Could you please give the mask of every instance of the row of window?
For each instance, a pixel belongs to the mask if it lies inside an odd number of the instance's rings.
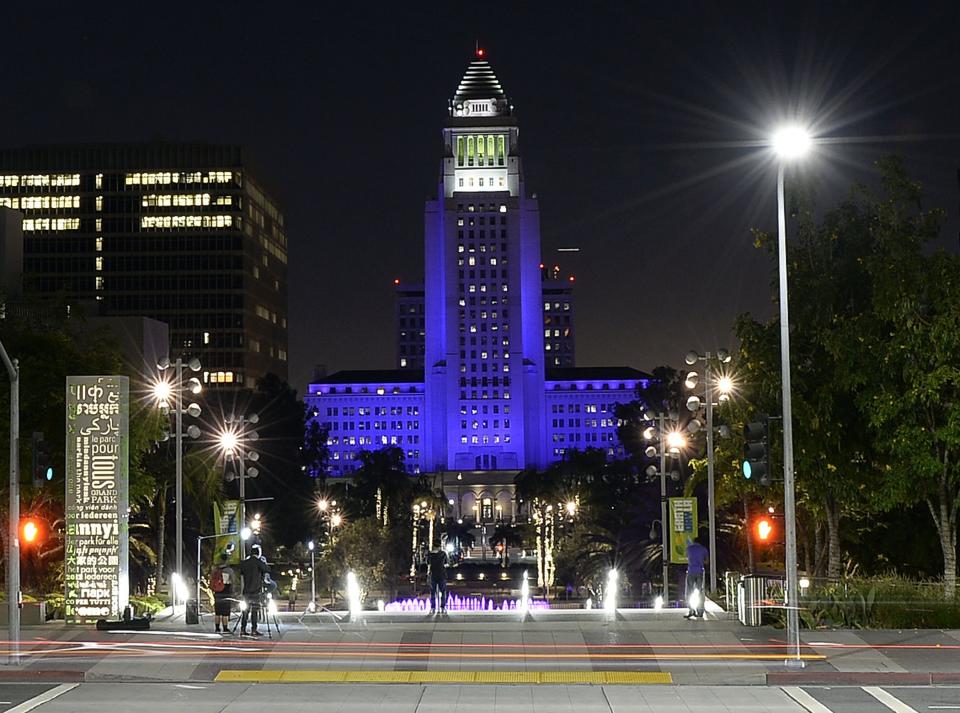
[[[583,426],[590,428],[602,428],[615,427],[622,424],[618,419],[612,418],[603,418],[601,419],[584,419]],[[552,428],[581,428],[581,418],[571,419],[566,419],[566,423],[564,418],[554,418],[552,421]]]
[[[80,174],[29,174],[27,175],[6,175],[0,176],[0,187],[34,186],[55,187],[80,186]]]
[[[145,229],[207,228],[228,228],[234,224],[234,216],[227,214],[203,214],[199,215],[146,215],[140,217],[140,228]]]
[[[331,431],[382,431],[386,430],[399,431],[407,430],[412,431],[419,430],[421,422],[417,421],[330,421],[324,423],[324,427]]]
[[[481,436],[475,435],[471,436],[461,435],[460,440],[461,444],[484,445],[507,443],[511,443],[511,434],[506,434],[500,435],[499,434]]]
[[[498,177],[490,176],[486,177],[480,176],[481,177],[468,176],[465,181],[465,177],[458,177],[458,188],[473,188],[477,187],[482,188],[506,188],[506,179],[503,175]]]
[[[479,211],[481,213],[486,211],[504,213],[508,212],[505,204],[496,204],[492,203],[488,204],[481,203],[477,205],[471,204],[466,205],[462,204],[457,204],[457,211],[462,212],[465,210],[471,213]]]
[[[497,135],[461,135],[456,137],[456,146],[455,150],[458,166],[505,166],[505,150],[506,136],[502,134]]]
[[[80,230],[80,218],[66,218],[60,217],[54,218],[44,217],[42,218],[24,218],[22,225],[23,232],[44,231]]]
[[[80,195],[45,195],[43,196],[16,196],[10,197],[0,196],[0,207],[5,207],[17,210],[63,209],[75,209],[80,207]]]
[[[330,435],[327,441],[327,446],[338,446],[341,442],[345,446],[350,445],[354,446],[359,445],[374,445],[378,443],[384,445],[398,445],[404,441],[403,436],[342,436]],[[419,444],[420,439],[420,435],[406,435],[406,444],[413,445]]]
[[[591,443],[595,442],[612,443],[616,443],[616,434],[612,432],[586,433],[574,432],[568,433],[556,433],[552,434],[552,443],[573,443],[586,442]]]
[[[199,193],[195,194],[144,194],[141,198],[142,207],[199,206],[207,206],[211,205],[224,206],[229,206],[233,204],[233,197],[229,195],[220,195],[213,197],[208,193]]]
[[[196,172],[138,172],[126,174],[124,178],[125,185],[165,185],[181,183],[189,184],[194,183],[230,183],[235,179],[232,171],[215,171],[201,172]],[[76,175],[77,183],[79,186],[79,175]]]

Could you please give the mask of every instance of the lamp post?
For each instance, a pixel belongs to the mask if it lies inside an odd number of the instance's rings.
[[[790,371],[790,348],[788,302],[788,277],[786,253],[786,234],[784,192],[784,176],[785,166],[788,161],[802,157],[809,150],[811,143],[810,135],[803,129],[795,126],[781,129],[773,137],[772,146],[779,158],[777,180],[778,222],[778,252],[782,393],[784,472],[784,507],[786,588],[785,597],[788,647],[793,649],[794,657],[786,660],[788,665],[803,667],[803,662],[801,658],[798,613],[799,596],[798,587],[794,469],[793,456],[792,413]]]
[[[236,476],[239,480],[239,521],[243,528],[247,528],[245,505],[245,479],[259,476],[259,470],[254,466],[246,467],[245,461],[257,462],[259,455],[255,450],[247,450],[246,445],[248,441],[256,441],[259,437],[257,432],[248,427],[259,423],[259,417],[256,413],[249,416],[231,416],[226,419],[226,426],[219,435],[219,445],[225,457],[236,461],[238,466],[238,472],[235,476],[231,473],[227,475],[228,482]],[[241,537],[241,560],[245,558],[246,544],[245,539]]]
[[[723,376],[716,380],[712,362],[716,361],[722,364],[730,363],[731,357],[727,351],[721,349],[714,354],[707,352],[701,355],[694,351],[688,352],[685,357],[686,364],[691,366],[700,361],[704,361],[704,400],[706,415],[706,439],[708,475],[708,502],[709,560],[710,574],[706,589],[712,593],[717,583],[715,474],[713,411],[715,392],[720,392],[721,398],[729,394],[723,390],[722,384],[730,385],[729,377]],[[696,387],[698,379],[697,373],[692,371],[687,374],[685,382],[687,388],[692,389]],[[701,405],[699,397],[691,396],[687,401],[687,408],[692,411],[698,411]]]
[[[661,526],[662,570],[662,597],[664,602],[669,602],[669,534],[667,526],[668,508],[666,477],[667,479],[666,461],[668,451],[679,454],[679,450],[684,444],[683,436],[677,431],[666,432],[666,414],[648,411],[643,415],[647,421],[656,421],[658,426],[645,428],[643,438],[648,441],[658,440],[659,447],[651,445],[645,449],[645,455],[651,459],[659,454],[660,468],[650,465],[646,471],[648,476],[660,475],[661,517],[659,521]],[[679,472],[675,470],[670,473],[672,480],[679,480]]]
[[[311,565],[311,610],[315,609],[316,603],[315,570],[315,544],[313,539],[306,544],[310,553]]]
[[[10,400],[9,497],[7,548],[7,601],[8,605],[9,645],[8,664],[19,665],[20,635],[20,611],[19,607],[20,591],[19,497],[19,364],[17,359],[11,360],[0,342],[0,356],[8,373],[11,389]]]
[[[183,374],[184,366],[195,372],[199,372],[201,365],[199,359],[193,358],[185,362],[180,356],[172,363],[168,357],[162,357],[158,363],[158,367],[162,373],[172,368],[174,372],[173,382],[160,378],[154,384],[154,395],[162,411],[168,412],[172,409],[174,413],[175,463],[176,574],[182,578],[183,568],[183,415],[184,387],[196,396],[202,388],[199,378],[191,377],[184,385]],[[191,403],[186,410],[191,417],[197,418],[201,411],[199,404]],[[186,431],[191,438],[198,438],[201,430],[195,425],[190,425]]]

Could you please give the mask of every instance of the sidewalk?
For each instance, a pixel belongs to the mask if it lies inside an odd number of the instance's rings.
[[[418,613],[400,614],[365,612],[361,622],[338,621],[324,614],[279,614],[280,632],[258,640],[214,634],[212,617],[204,616],[200,625],[186,626],[182,614],[156,619],[149,632],[99,632],[92,628],[51,624],[23,629],[24,664],[14,668],[0,668],[0,680],[162,681],[212,681],[225,672],[243,671],[242,680],[309,680],[322,670],[327,679],[348,680],[359,672],[382,673],[385,681],[398,675],[415,682],[426,677],[442,682],[442,672],[457,672],[450,683],[481,673],[538,683],[564,672],[570,682],[591,683],[591,676],[573,676],[578,671],[606,681],[605,672],[666,673],[673,684],[895,685],[960,682],[960,631],[803,631],[805,669],[795,670],[785,667],[784,631],[767,627],[747,628],[724,615],[708,614],[707,621],[685,621],[682,610],[620,609],[614,618],[602,610],[537,611],[527,614],[491,612],[453,613],[441,619]]]

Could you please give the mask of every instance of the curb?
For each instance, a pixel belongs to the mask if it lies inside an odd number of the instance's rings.
[[[31,670],[0,670],[0,681],[5,682],[52,682],[73,683],[84,682],[85,676],[83,671],[32,670]]]
[[[840,685],[865,686],[960,684],[960,672],[939,672],[921,673],[899,672],[826,672],[772,672],[766,674],[766,684],[771,685]]]

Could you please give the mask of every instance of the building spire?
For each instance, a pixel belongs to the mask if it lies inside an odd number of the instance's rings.
[[[486,52],[476,39],[474,57],[468,66],[451,103],[450,109],[451,115],[456,117],[475,116],[496,116],[511,115],[512,109],[500,83],[486,59]]]

